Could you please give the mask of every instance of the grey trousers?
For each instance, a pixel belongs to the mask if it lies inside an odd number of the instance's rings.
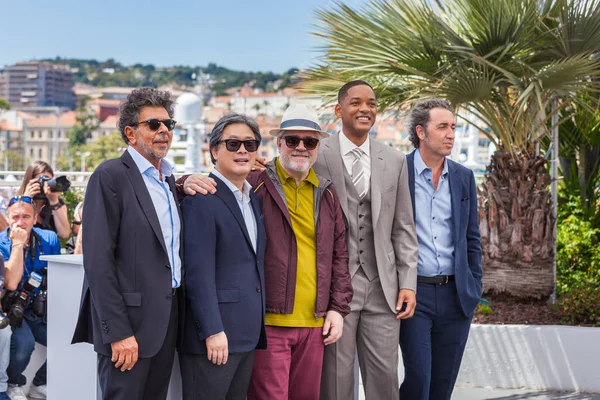
[[[354,370],[355,358],[357,352],[364,387],[367,400],[398,400],[398,338],[400,330],[400,322],[387,304],[379,278],[369,281],[360,268],[352,279],[354,295],[350,304],[351,312],[345,319],[342,337],[336,344],[326,346],[325,350],[321,388],[321,400],[354,400],[355,386]]]

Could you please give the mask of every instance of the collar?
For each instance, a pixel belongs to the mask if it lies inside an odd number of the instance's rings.
[[[278,157],[275,158],[275,163],[277,174],[281,182],[283,183],[290,179],[294,180],[281,165]],[[312,166],[309,171],[308,176],[303,181],[311,184],[315,187],[319,187],[319,181],[317,176]]]
[[[432,170],[425,163],[421,157],[419,149],[417,148],[415,152],[414,159],[414,168],[418,175],[421,175],[423,171],[428,170]],[[448,173],[448,163],[446,158],[444,158],[444,165],[442,173],[442,176],[446,176]]]
[[[340,148],[342,156],[344,156],[348,154],[357,147],[361,149],[366,155],[370,157],[370,140],[369,136],[361,146],[356,146],[341,130],[339,136],[340,144]]]
[[[224,182],[231,191],[236,197],[242,196],[242,199],[249,199],[250,194],[251,186],[247,180],[244,180],[242,191],[237,187],[221,173],[215,168],[210,172]]]
[[[149,161],[134,148],[132,146],[128,146],[127,150],[131,156],[139,170],[141,174],[143,174],[150,169],[157,170]],[[169,163],[166,159],[160,159],[160,173],[165,177],[171,176],[175,167]]]

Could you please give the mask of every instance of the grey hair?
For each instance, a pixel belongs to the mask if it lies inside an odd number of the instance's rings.
[[[409,139],[415,148],[419,148],[419,138],[416,131],[416,126],[422,126],[425,131],[430,118],[430,110],[436,108],[442,108],[454,113],[454,110],[448,101],[441,99],[431,99],[416,104],[412,109],[410,113],[408,127]]]
[[[139,121],[139,111],[144,107],[162,107],[167,111],[169,118],[173,118],[175,101],[170,92],[148,87],[141,87],[143,88],[134,89],[120,105],[119,112],[119,118],[118,127],[123,140],[127,145],[129,142],[124,129],[128,126],[135,126]]]
[[[243,114],[231,113],[222,117],[214,126],[209,138],[209,150],[212,163],[217,164],[212,154],[212,148],[217,148],[227,126],[235,124],[244,124],[248,126],[254,134],[255,138],[261,142],[262,138],[258,124],[251,118]]]

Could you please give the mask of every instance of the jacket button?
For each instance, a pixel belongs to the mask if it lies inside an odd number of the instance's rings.
[[[261,288],[259,286],[258,288],[257,286],[256,291],[260,293],[261,292]]]

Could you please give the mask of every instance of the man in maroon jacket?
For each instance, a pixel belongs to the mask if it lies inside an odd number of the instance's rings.
[[[284,113],[280,127],[270,132],[277,140],[280,156],[268,164],[265,171],[254,171],[247,179],[262,202],[267,239],[265,258],[266,316],[267,350],[256,350],[248,400],[265,399],[282,400],[290,398],[311,400],[319,398],[324,346],[336,342],[341,336],[343,329],[343,319],[350,311],[349,304],[353,295],[345,238],[345,227],[339,200],[329,180],[317,175],[312,168],[317,156],[320,139],[329,135],[320,128],[316,112],[306,104],[291,105]],[[188,189],[196,182],[206,187],[209,178],[194,175],[185,183]]]

